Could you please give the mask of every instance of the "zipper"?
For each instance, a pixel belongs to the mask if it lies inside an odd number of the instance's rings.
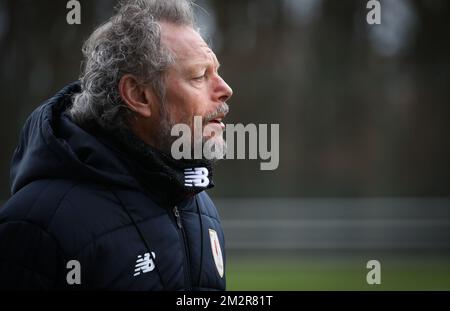
[[[185,257],[184,255],[185,275],[185,283],[187,283],[187,290],[191,290],[192,288],[192,280],[190,270],[190,262],[189,253],[188,242],[184,228],[182,224],[180,213],[177,206],[174,206],[173,211],[174,217],[175,215],[175,220],[183,241],[184,247],[184,251]]]

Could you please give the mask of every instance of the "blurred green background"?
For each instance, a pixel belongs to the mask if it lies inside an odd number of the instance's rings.
[[[385,289],[389,290],[450,289],[450,145],[448,137],[450,126],[450,42],[448,38],[450,2],[445,0],[381,0],[381,25],[367,25],[366,0],[198,0],[196,12],[201,32],[215,50],[222,65],[221,74],[234,90],[227,123],[280,124],[280,165],[276,171],[260,171],[258,160],[224,160],[218,166],[215,175],[216,188],[210,191],[222,216],[227,240],[227,267],[228,289],[325,290]],[[66,20],[66,1],[0,0],[0,202],[9,198],[9,163],[22,125],[33,109],[79,75],[81,60],[81,46],[95,27],[112,15],[116,0],[81,1],[81,25],[67,25]],[[380,260],[382,269],[382,285],[370,286],[366,283],[366,262],[371,259]]]
[[[415,198],[368,198],[260,199],[252,199],[217,199],[216,204],[222,213],[223,223],[227,240],[227,281],[229,290],[450,290],[450,255],[448,251],[449,235],[449,199]],[[381,284],[369,285],[365,279],[372,269],[367,269],[367,263],[371,260],[376,260],[380,263]]]
[[[364,258],[368,261],[370,257],[362,255],[356,255],[345,259],[337,258],[334,254],[334,259],[324,259],[280,258],[280,257],[261,259],[256,258],[231,260],[227,274],[227,290],[285,290],[332,291],[343,290],[348,291],[363,290],[367,291],[376,290],[399,291],[397,290],[409,291],[450,290],[450,269],[448,261],[440,258],[417,257],[413,259],[406,256],[402,258],[398,256],[388,259],[381,257],[381,284],[369,285],[366,281],[366,274],[370,270],[366,269]]]

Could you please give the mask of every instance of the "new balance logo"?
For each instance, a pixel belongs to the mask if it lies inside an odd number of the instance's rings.
[[[153,259],[150,255],[150,253],[146,253],[142,256],[143,255],[138,255],[137,257],[136,264],[134,272],[134,276],[137,276],[141,274],[141,273],[145,273],[153,271],[155,267],[153,260],[156,257],[154,252],[152,252]]]
[[[209,172],[207,168],[203,167],[198,167],[200,168],[193,168],[185,169],[184,173],[185,177],[185,186],[190,187],[206,187],[208,186],[210,182],[208,178]]]

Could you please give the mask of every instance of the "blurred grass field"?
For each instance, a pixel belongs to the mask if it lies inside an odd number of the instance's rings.
[[[375,258],[352,256],[348,257],[310,258],[281,257],[265,258],[232,256],[227,259],[227,290],[313,290],[386,290],[390,291],[397,290],[450,290],[450,262],[449,257],[410,256],[398,257]],[[381,264],[381,285],[367,285],[366,276],[369,271],[366,267],[366,262],[371,259],[378,259]]]

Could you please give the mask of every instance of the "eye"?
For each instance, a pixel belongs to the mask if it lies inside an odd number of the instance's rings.
[[[196,77],[193,78],[193,80],[197,81],[201,81],[206,78],[206,71],[203,75]]]

